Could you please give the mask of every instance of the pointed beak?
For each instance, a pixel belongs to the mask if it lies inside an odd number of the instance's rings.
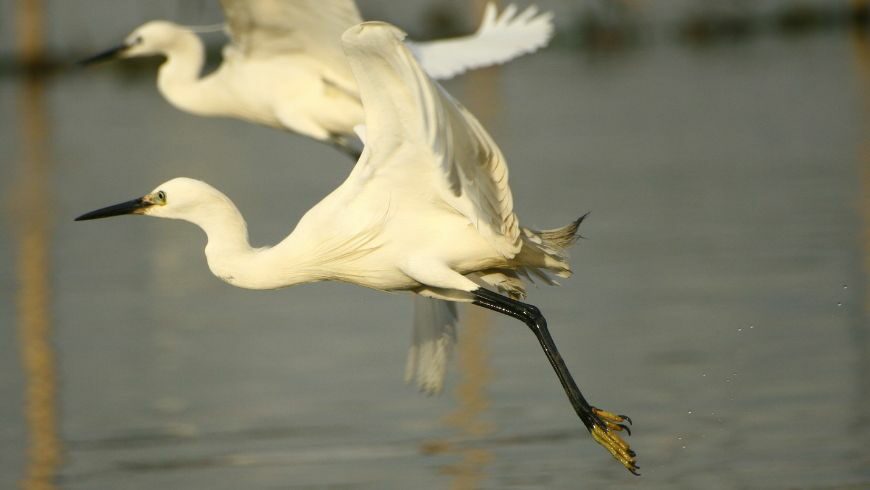
[[[109,49],[87,58],[79,61],[78,64],[81,66],[87,66],[114,59],[119,57],[131,47],[127,44],[123,44]]]
[[[143,214],[145,210],[154,204],[146,197],[139,198],[110,206],[99,209],[82,215],[76,218],[75,221],[84,221],[131,214]]]

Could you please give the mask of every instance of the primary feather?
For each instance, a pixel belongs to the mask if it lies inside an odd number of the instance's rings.
[[[378,34],[351,36],[345,34],[345,48],[359,85],[363,104],[366,108],[367,145],[375,157],[360,159],[359,167],[373,167],[366,172],[383,174],[406,172],[409,165],[426,165],[425,172],[436,171],[441,175],[431,180],[438,197],[466,217],[494,248],[505,256],[512,257],[518,253],[521,245],[519,224],[513,210],[513,199],[508,183],[507,165],[501,151],[474,116],[426,75],[403,43],[405,34],[397,29],[369,29]],[[419,163],[405,162],[389,157],[403,146],[414,146],[425,150],[430,157]],[[396,37],[392,43],[382,38],[388,34]],[[370,21],[361,26],[382,25]]]
[[[483,21],[475,34],[469,36],[425,42],[411,42],[407,43],[425,71],[435,79],[447,79],[469,70],[504,63],[522,55],[531,53],[547,45],[553,36],[553,16],[551,12],[540,13],[535,6],[531,6],[520,12],[515,5],[509,5],[500,15],[494,2],[486,5]]]

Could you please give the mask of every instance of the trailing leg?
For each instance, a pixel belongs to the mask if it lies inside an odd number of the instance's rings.
[[[580,391],[563,360],[548,330],[546,320],[538,309],[534,306],[517,301],[488,290],[481,288],[472,292],[474,299],[473,304],[522,320],[535,334],[577,414],[595,440],[604,447],[631,472],[638,475],[635,454],[618,433],[624,431],[630,435],[630,430],[624,422],[632,423],[628,417],[614,414],[596,408],[590,405]]]

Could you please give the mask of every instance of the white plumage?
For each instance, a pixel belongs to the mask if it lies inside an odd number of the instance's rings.
[[[432,394],[441,392],[443,386],[448,362],[457,339],[458,312],[455,303],[415,295],[415,305],[412,341],[407,360],[405,375],[405,382],[415,382],[423,392]]]
[[[233,117],[268,126],[289,130],[336,146],[352,154],[357,152],[353,131],[362,127],[364,114],[358,86],[339,39],[347,28],[363,21],[353,0],[220,0],[227,20],[226,29],[231,41],[224,49],[224,61],[216,71],[202,78],[204,52],[201,40],[189,29],[164,21],[148,22],[128,36],[123,45],[108,52],[109,56],[127,57],[164,55],[168,58],[158,71],[158,86],[161,93],[177,108],[199,115]],[[490,2],[486,8],[480,28],[473,35],[459,38],[409,44],[424,69],[435,78],[448,78],[470,69],[504,62],[545,46],[553,34],[551,13],[540,14],[534,6],[521,11],[511,4],[499,16],[496,6]],[[444,370],[456,336],[439,317],[427,319],[418,312],[415,316],[415,330],[409,362],[421,389],[429,394],[439,392],[443,385]],[[488,207],[511,207],[510,194],[501,195],[496,187],[482,200],[466,199],[454,203],[470,215],[474,206],[479,212]],[[519,245],[515,218],[508,214],[508,223],[492,223],[480,230],[492,238],[506,231],[510,241],[496,243],[507,252],[514,253]],[[478,184],[491,187],[499,185],[488,177],[452,171],[453,163],[443,162],[452,179],[472,179]],[[454,308],[444,305],[423,304],[418,298],[414,307],[430,311]],[[491,161],[496,180],[503,178],[500,153]],[[437,350],[420,339],[440,338]],[[435,144],[448,145],[452,138],[441,136]],[[494,146],[488,142],[478,150],[492,153]],[[443,158],[451,158],[448,148],[439,148]],[[94,59],[108,57],[103,53]]]
[[[231,284],[244,288],[271,289],[324,280],[342,281],[384,291],[409,291],[425,297],[456,302],[470,302],[522,320],[534,331],[579,417],[596,440],[631,471],[636,471],[633,452],[618,434],[626,418],[593,408],[582,396],[550,337],[544,318],[536,308],[480,287],[482,280],[512,296],[523,296],[524,290],[518,275],[570,275],[565,249],[575,240],[579,220],[563,228],[542,232],[521,228],[514,212],[506,163],[499,149],[474,117],[426,75],[403,41],[405,33],[387,24],[374,22],[352,27],[341,37],[366,110],[366,142],[363,154],[344,183],[306,213],[289,236],[274,247],[255,249],[250,246],[245,221],[230,199],[204,182],[183,178],[169,180],[144,197],[82,215],[80,220],[134,213],[189,221],[203,229],[208,239],[205,253],[212,273]],[[433,303],[428,319],[439,319],[417,332],[425,336],[411,355],[437,357],[425,362],[431,369],[444,355],[438,352],[449,346],[455,311]],[[410,362],[409,371],[437,390],[444,369],[421,373]]]
[[[424,43],[406,42],[428,75],[436,79],[448,79],[468,70],[506,62],[525,54],[533,52],[546,46],[553,34],[552,13],[539,13],[534,5],[520,12],[516,5],[510,4],[500,15],[495,3],[487,3],[483,19],[476,33],[470,36]]]
[[[167,60],[159,70],[158,87],[166,99],[179,109],[199,115],[231,117],[290,131],[335,145],[356,156],[353,128],[363,122],[364,118],[355,79],[343,54],[340,37],[346,29],[363,21],[353,0],[221,0],[231,41],[224,49],[224,61],[217,70],[203,78],[204,50],[201,40],[189,29],[166,21],[152,21],[141,26],[128,36],[122,45],[85,61],[103,60],[109,57],[166,56]],[[539,14],[533,6],[520,13],[513,5],[498,16],[495,5],[489,4],[479,30],[472,35],[453,39],[414,43],[413,48],[426,69],[437,78],[447,78],[470,69],[502,63],[545,46],[553,34],[551,13]]]

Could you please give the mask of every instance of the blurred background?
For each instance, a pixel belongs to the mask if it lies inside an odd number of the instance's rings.
[[[0,484],[0,488],[44,489],[531,488],[870,489],[870,337],[868,333],[870,246],[870,12],[867,1],[537,0],[539,7],[555,11],[559,35],[544,52],[450,81],[446,87],[483,120],[508,157],[517,211],[526,226],[553,227],[591,210],[573,257],[576,275],[559,288],[534,288],[529,299],[548,315],[553,335],[582,389],[595,405],[632,415],[643,478],[633,478],[593,442],[574,415],[533,336],[520,323],[468,308],[444,395],[428,398],[401,382],[412,317],[410,298],[325,283],[269,293],[234,289],[211,276],[204,261],[202,232],[185,224],[128,218],[88,224],[71,221],[82,212],[140,195],[174,175],[206,179],[234,199],[248,220],[254,245],[272,244],[285,236],[304,212],[343,180],[351,167],[344,154],[302,138],[232,120],[197,118],[174,109],[159,96],[154,83],[157,60],[133,60],[80,70],[70,62],[116,44],[137,25],[157,17],[188,24],[213,24],[223,19],[214,0],[0,0]],[[359,0],[365,17],[395,22],[420,39],[465,33],[475,28],[484,2]],[[217,63],[222,34],[208,34],[212,57]]]

